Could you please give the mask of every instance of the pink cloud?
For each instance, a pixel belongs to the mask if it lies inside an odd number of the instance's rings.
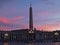
[[[42,12],[38,12],[37,15],[45,16],[46,15],[50,13],[47,11],[40,11]]]
[[[7,23],[11,22],[8,20],[10,19],[8,19],[4,17],[0,17],[0,22]]]
[[[10,20],[14,21],[23,19],[25,17],[23,16],[17,16],[19,17],[15,17],[11,19]]]
[[[25,17],[23,16],[19,16],[11,18],[8,18],[0,16],[0,30],[11,30],[21,27],[27,27],[20,23],[18,26],[18,23],[15,22],[19,22],[20,19],[20,21]]]
[[[4,17],[0,17],[0,22],[8,24],[9,23],[13,22],[16,23],[14,21],[20,20],[24,18],[24,16],[16,16],[18,17],[8,18]]]
[[[52,14],[60,13],[60,10],[48,10],[44,11],[37,11],[36,15],[38,15],[42,16],[42,17],[51,15]]]
[[[60,24],[45,24],[47,25],[38,26],[40,25],[36,26],[38,25],[34,26],[39,30],[44,31],[49,31],[60,30]]]

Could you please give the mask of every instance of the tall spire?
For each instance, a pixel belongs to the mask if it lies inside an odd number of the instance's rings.
[[[33,30],[33,19],[32,12],[31,1],[30,3],[29,14],[29,30]]]
[[[31,6],[31,1],[30,3],[30,8]]]

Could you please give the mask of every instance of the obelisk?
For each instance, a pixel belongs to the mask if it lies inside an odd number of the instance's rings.
[[[33,20],[32,9],[31,4],[30,2],[29,14],[29,30],[33,30]]]
[[[34,33],[33,28],[33,19],[32,8],[32,7],[30,2],[29,14],[29,33]]]
[[[32,8],[31,4],[30,2],[29,14],[29,33],[28,38],[31,42],[32,41],[35,39],[35,34],[33,28],[33,19]]]

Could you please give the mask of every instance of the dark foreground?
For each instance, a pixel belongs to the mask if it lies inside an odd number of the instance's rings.
[[[50,32],[42,31],[37,31],[36,29],[32,31],[32,32],[27,29],[21,29],[23,30],[19,30],[7,31],[0,31],[0,42],[12,42],[16,41],[21,42],[26,42],[27,43],[32,42],[36,43],[34,42],[40,42],[38,43],[43,42],[60,42],[60,31],[54,31]]]
[[[46,43],[48,42],[38,43],[27,43],[15,42],[0,42],[0,45],[60,45],[60,42],[50,42]]]

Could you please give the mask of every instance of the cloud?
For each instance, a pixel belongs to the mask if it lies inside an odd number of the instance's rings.
[[[45,18],[43,17],[49,18],[59,18],[60,14],[60,10],[58,9],[50,9],[52,10],[48,10],[36,12],[36,16],[42,17]],[[52,17],[50,17],[50,16],[51,16]]]
[[[37,12],[37,15],[44,16],[46,15],[47,17],[50,12],[46,11],[40,11],[42,12]]]
[[[11,22],[8,20],[10,19],[8,19],[4,17],[0,17],[0,22],[7,23]]]
[[[1,23],[0,21],[0,30],[6,31],[5,30],[7,31],[19,29],[27,29],[27,25],[25,24],[19,23],[21,24],[9,24]]]
[[[0,16],[0,22],[4,23],[8,24],[6,23],[11,23],[11,22],[23,19],[25,17],[23,16],[19,16],[11,18],[8,18]],[[16,22],[14,22],[14,23],[15,23]]]
[[[23,19],[25,17],[23,16],[19,16],[15,17],[11,19],[10,20],[14,21]]]
[[[1,30],[8,30],[9,29],[9,30],[16,29],[16,28],[25,28],[25,26],[23,24],[20,23],[20,24],[17,23],[16,22],[21,22],[22,19],[24,18],[24,16],[18,16],[13,18],[0,17],[0,28]],[[19,21],[20,20],[20,21]]]
[[[60,30],[60,24],[46,24],[42,25],[35,25],[37,29],[38,30],[45,31],[49,31]]]

